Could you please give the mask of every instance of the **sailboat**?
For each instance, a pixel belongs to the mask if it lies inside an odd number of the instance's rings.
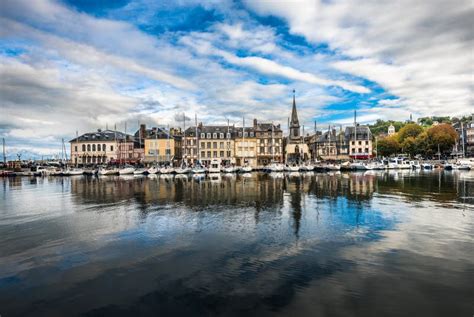
[[[127,165],[123,166],[123,167],[119,169],[119,174],[122,175],[127,175],[134,174],[135,170],[136,169],[132,166],[130,165]]]
[[[202,174],[206,173],[206,168],[201,165],[200,156],[200,150],[199,145],[198,132],[197,115],[195,115],[195,130],[196,148],[198,157],[196,162],[194,166],[191,171],[194,174]]]
[[[181,167],[175,169],[175,172],[178,174],[186,174],[191,172],[191,168],[190,168],[186,165],[187,164],[183,162],[183,165],[182,163]]]

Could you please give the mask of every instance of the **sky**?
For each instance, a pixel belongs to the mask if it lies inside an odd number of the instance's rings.
[[[253,119],[278,123],[286,130],[294,88],[300,122],[307,132],[314,131],[314,121],[319,129],[327,129],[329,125],[347,125],[353,121],[353,111],[357,110],[358,122],[369,123],[377,119],[406,120],[411,116],[448,115],[453,116],[470,115],[474,110],[474,2],[469,0],[439,1],[340,1],[322,0],[268,1],[246,0],[197,1],[193,0],[163,1],[136,0],[100,1],[2,0],[0,5],[0,137],[5,138],[8,151],[42,154],[59,153],[63,137],[67,141],[79,134],[106,127],[134,133],[138,124],[183,126],[183,112],[188,126],[193,123],[195,116],[205,124],[234,124],[241,127],[243,117],[249,125]]]

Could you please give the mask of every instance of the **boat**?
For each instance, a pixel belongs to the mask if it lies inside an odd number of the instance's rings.
[[[305,172],[312,171],[315,169],[315,166],[310,164],[307,164],[299,166],[299,171]]]
[[[341,169],[341,165],[339,164],[327,164],[323,165],[323,168],[330,171],[339,171]]]
[[[410,161],[410,165],[412,169],[416,170],[417,169],[421,169],[421,163],[420,165],[419,161]]]
[[[422,169],[428,169],[426,170],[430,169],[433,169],[433,165],[429,163],[422,163],[421,165]]]
[[[471,166],[467,164],[465,164],[457,163],[453,165],[453,169],[458,170],[470,170],[471,168]]]
[[[119,175],[125,175],[134,174],[135,170],[135,168],[131,166],[124,166],[123,168],[119,169]]]
[[[241,172],[245,173],[249,173],[252,172],[253,168],[251,166],[247,165],[245,167],[244,165],[241,169]]]
[[[265,167],[265,171],[270,172],[283,172],[285,170],[285,166],[281,163],[277,162],[271,162],[270,164]]]
[[[208,170],[209,173],[220,173],[221,171],[220,165],[220,161],[217,159],[212,159],[210,165],[209,169]]]
[[[187,167],[187,166],[188,165],[184,164],[180,167],[175,169],[175,172],[178,174],[186,174],[191,172],[191,168]]]
[[[292,172],[298,172],[300,169],[301,168],[297,165],[286,165],[285,167],[285,171]]]
[[[194,167],[193,167],[191,171],[194,174],[203,174],[207,172],[205,171],[207,171],[205,167],[199,165]]]
[[[166,166],[162,168],[158,171],[162,174],[170,174],[175,172],[175,169],[172,167],[170,166]]]
[[[144,168],[138,168],[132,173],[135,175],[139,175],[148,174],[148,169]]]
[[[148,167],[147,172],[149,174],[156,174],[160,172],[159,168],[155,166],[153,166],[149,168]]]
[[[232,166],[228,166],[224,167],[220,170],[224,173],[235,173],[237,170],[237,168]]]
[[[446,170],[453,170],[453,164],[447,163],[446,162],[443,166],[443,169]]]
[[[368,170],[368,168],[366,164],[362,162],[352,162],[350,165],[351,169],[354,170]]]
[[[63,173],[64,176],[73,176],[82,175],[84,174],[84,170],[79,168],[67,168]]]
[[[118,175],[119,173],[119,169],[117,168],[101,168],[98,173],[100,174],[98,175]]]

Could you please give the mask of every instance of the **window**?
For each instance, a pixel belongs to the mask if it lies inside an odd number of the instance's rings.
[[[205,151],[201,151],[201,157],[205,157]]]
[[[355,142],[353,141],[350,143],[353,145],[355,145]]]
[[[217,158],[217,151],[213,151],[213,157],[216,158]]]
[[[86,151],[86,145],[84,144],[82,144],[82,150],[83,152]]]
[[[110,147],[110,151],[113,151],[114,150],[114,146],[112,144]]]
[[[359,153],[362,153],[362,149],[360,147],[358,150]]]
[[[211,137],[211,133],[207,133],[207,138],[210,139]]]
[[[220,156],[221,158],[224,157],[224,151],[220,151]]]
[[[76,145],[75,147],[75,152],[79,151],[78,150],[78,147]]]
[[[171,155],[171,149],[165,149],[165,154],[167,155]],[[159,149],[158,152],[159,154]]]
[[[365,141],[365,143],[367,146],[369,142],[367,141]]]
[[[217,142],[213,142],[213,148],[216,149],[217,149]]]
[[[98,144],[97,147],[97,151],[101,151],[101,144]]]
[[[239,137],[242,137],[242,132],[239,132]]]
[[[250,137],[254,137],[254,132],[250,132]]]
[[[219,138],[223,139],[224,137],[224,133],[220,133],[220,134]]]
[[[201,148],[205,148],[205,142],[201,142]]]
[[[264,154],[264,147],[260,147],[260,154]]]
[[[96,151],[96,146],[94,143],[92,146],[92,151],[96,152],[94,151]]]
[[[87,146],[87,151],[91,151],[91,146],[89,143]]]
[[[365,153],[368,153],[369,151],[369,149],[367,148],[365,148]]]
[[[361,145],[363,143],[360,141],[358,141],[358,144]]]
[[[220,144],[219,144],[221,149],[225,148],[224,147],[224,142],[220,142]]]
[[[231,133],[227,133],[227,139],[230,139],[231,137]]]
[[[231,157],[231,151],[227,151],[227,157]]]
[[[244,137],[248,137],[248,132],[244,132]]]
[[[211,142],[207,142],[207,148],[210,149],[211,147]]]
[[[217,137],[217,133],[213,133],[213,138],[216,139]]]
[[[102,150],[105,151],[106,151],[106,144],[102,144]]]

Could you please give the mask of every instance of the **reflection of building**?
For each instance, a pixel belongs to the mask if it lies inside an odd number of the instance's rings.
[[[161,128],[154,127],[150,129],[145,129],[144,134],[145,138],[144,139],[145,162],[155,162],[159,163],[168,162],[175,162],[181,160],[182,154],[181,150],[182,140],[182,136],[180,135],[178,130],[172,129],[168,130]]]
[[[260,123],[254,118],[253,130],[254,129],[257,141],[257,165],[266,165],[273,161],[282,162],[283,158],[283,144],[282,131],[279,123],[277,126],[272,123]]]
[[[305,160],[309,159],[309,149],[307,144],[303,142],[303,137],[300,133],[300,126],[296,106],[294,91],[293,92],[293,102],[292,109],[291,118],[289,126],[289,135],[286,143],[285,152],[285,161],[289,163],[299,163]]]
[[[97,132],[86,133],[69,141],[71,145],[71,160],[73,164],[78,164],[82,165],[87,164],[97,164],[108,163],[112,161],[121,161],[130,162],[134,160],[134,141],[132,136],[118,131],[97,129]]]
[[[357,128],[351,127],[346,127],[345,132],[345,139],[348,145],[349,149],[349,155],[351,158],[362,159],[366,159],[372,157],[372,135],[370,130],[368,126],[363,126],[357,125]]]
[[[255,133],[255,129],[252,127],[245,127],[244,129],[240,128],[238,131],[235,141],[235,151],[236,165],[241,166],[248,165],[252,167],[257,167],[257,139]]]

